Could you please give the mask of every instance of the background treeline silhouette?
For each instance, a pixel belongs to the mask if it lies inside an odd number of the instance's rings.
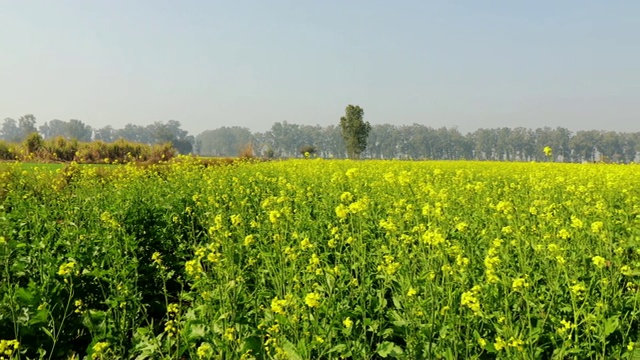
[[[452,160],[457,159],[511,161],[542,161],[547,159],[542,149],[547,145],[553,149],[554,160],[567,162],[600,161],[628,163],[637,160],[640,133],[626,133],[594,130],[573,132],[563,127],[530,129],[521,127],[509,128],[480,129],[463,135],[456,127],[434,128],[419,124],[401,125],[373,125],[368,138],[368,146],[360,157],[372,159],[423,159]],[[256,155],[268,157],[303,157],[302,152],[312,146],[317,156],[343,158],[346,154],[339,126],[311,126],[277,122],[268,132],[252,133],[249,129],[241,127],[226,127],[205,131],[195,137],[199,154],[217,156],[230,156],[236,153],[238,147],[251,142]]]
[[[372,126],[368,140],[368,145],[361,157],[367,159],[420,159],[449,160],[542,161],[547,159],[543,151],[544,146],[552,147],[554,161],[575,162],[591,162],[598,161],[627,163],[639,160],[640,132],[629,133],[595,130],[573,132],[564,127],[530,129],[525,127],[480,129],[464,134],[454,127],[435,128],[419,124],[405,125],[378,124]],[[120,129],[109,126],[95,129],[79,120],[51,120],[36,128],[36,118],[32,115],[24,115],[17,120],[6,118],[0,128],[0,140],[6,141],[1,147],[7,148],[9,143],[22,143],[31,133],[38,132],[44,141],[61,138],[83,142],[94,141],[113,143],[121,139],[135,143],[151,145],[169,143],[179,152],[185,154],[191,153],[207,156],[236,156],[251,148],[255,156],[274,158],[302,157],[304,152],[310,152],[314,155],[327,158],[346,158],[346,153],[339,125],[321,126],[300,125],[284,121],[273,124],[269,131],[253,132],[245,127],[233,126],[204,131],[196,136],[190,135],[178,121],[157,122],[144,126],[131,123]]]

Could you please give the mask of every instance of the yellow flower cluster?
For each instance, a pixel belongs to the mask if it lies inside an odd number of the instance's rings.
[[[213,349],[211,345],[211,344],[204,342],[197,348],[196,352],[196,356],[197,355],[199,359],[210,359],[213,355]]]
[[[18,351],[20,344],[17,340],[0,340],[0,355],[4,360],[5,356],[8,359],[12,358],[13,355]]]
[[[465,306],[472,310],[474,314],[479,315],[481,311],[481,306],[479,301],[478,296],[481,290],[480,286],[476,285],[469,291],[463,292],[461,298],[461,303],[460,301],[461,306]]]
[[[74,261],[71,261],[60,265],[58,272],[58,275],[63,276],[67,276],[72,274],[76,264]]]
[[[593,257],[592,258],[592,262],[594,266],[600,269],[602,269],[606,264],[606,259],[600,256],[595,256]]]
[[[195,259],[193,259],[185,262],[185,270],[187,274],[195,279],[199,279],[204,271],[202,266],[199,260]]]
[[[525,342],[523,340],[512,337],[508,340],[510,341],[506,341],[501,337],[496,337],[494,344],[495,350],[500,351],[508,347],[517,349],[519,351],[523,351]]]
[[[561,320],[561,326],[556,329],[557,333],[561,335],[564,335],[566,332],[576,328],[576,325],[571,322],[572,321],[565,320]]]
[[[499,279],[496,273],[496,268],[501,262],[500,258],[498,255],[498,250],[501,246],[503,242],[501,239],[496,239],[492,242],[492,246],[488,249],[487,254],[484,260],[486,281],[490,284],[497,283]]]
[[[512,285],[513,292],[514,291],[521,291],[528,287],[529,285],[524,278],[520,277],[513,280]]]
[[[107,342],[97,342],[92,348],[93,352],[91,356],[93,360],[102,359],[104,356],[106,351],[109,347],[110,344]]]
[[[271,302],[271,310],[275,313],[285,316],[287,315],[286,308],[294,304],[293,296],[291,294],[287,294],[284,299],[279,299],[278,297],[274,297]]]
[[[382,264],[377,267],[378,271],[383,273],[388,276],[392,276],[400,269],[401,265],[399,262],[395,261],[395,257],[391,255],[385,255],[384,254],[383,259],[384,260]]]
[[[311,292],[306,295],[304,300],[306,305],[311,308],[316,308],[320,306],[321,295],[320,294],[315,292]]]

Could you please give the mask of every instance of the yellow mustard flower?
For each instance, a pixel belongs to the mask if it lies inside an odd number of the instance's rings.
[[[74,269],[76,264],[74,261],[71,261],[60,265],[58,273],[58,275],[65,276],[72,274],[73,270]]]
[[[600,269],[602,268],[606,265],[606,261],[603,257],[599,256],[595,256],[593,257],[592,258],[592,262],[594,265],[595,266]]]
[[[348,317],[343,320],[343,325],[348,329],[352,328],[353,324],[353,321],[349,318],[351,317]]]
[[[311,292],[313,293],[309,293],[306,295],[304,300],[306,305],[311,308],[316,308],[320,306],[320,303],[321,295],[315,292]]]

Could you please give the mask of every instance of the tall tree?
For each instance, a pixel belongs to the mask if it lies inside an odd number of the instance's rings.
[[[20,136],[20,132],[15,119],[11,118],[5,118],[2,127],[0,131],[0,138],[6,141],[13,142],[17,142],[21,141]]]
[[[601,136],[600,132],[595,130],[590,130],[588,131],[579,131],[571,138],[570,145],[574,155],[577,161],[582,161],[593,162],[597,160],[596,156],[601,142],[600,140]]]
[[[193,152],[193,143],[195,142],[195,138],[189,135],[186,130],[181,129],[181,122],[174,120],[170,120],[166,123],[156,122],[146,127],[148,131],[154,139],[156,143],[163,143],[170,142],[177,151],[182,154],[187,154]]]
[[[68,124],[64,121],[56,119],[50,121],[45,123],[39,127],[39,131],[42,136],[46,139],[50,139],[54,138],[58,136],[67,136],[67,128]]]
[[[142,126],[129,123],[122,129],[118,129],[115,133],[115,139],[121,138],[129,141],[146,144],[150,144],[154,143],[154,139],[152,134],[147,127]]]
[[[324,148],[323,156],[332,156],[338,158],[344,158],[346,151],[344,143],[341,138],[342,138],[341,131],[339,127],[334,125],[330,125],[322,130],[322,135],[325,140],[323,142],[323,150]]]
[[[112,142],[116,140],[116,130],[110,125],[105,126],[105,127],[98,129],[95,130],[95,135],[94,133],[95,140],[98,140],[106,142]]]
[[[28,114],[23,116],[18,119],[18,125],[20,136],[19,142],[25,139],[31,134],[37,132],[36,124],[36,120],[35,116],[31,114]]]
[[[199,155],[216,156],[235,156],[239,154],[242,148],[244,148],[248,145],[253,143],[253,136],[248,128],[235,126],[231,127],[224,127],[213,130],[207,130],[196,136],[196,140],[200,143]],[[263,149],[258,149],[259,154]]]
[[[359,158],[361,153],[366,149],[368,136],[371,129],[371,125],[363,120],[364,114],[364,110],[358,106],[348,105],[345,112],[345,116],[341,117],[340,124],[343,139],[347,152],[348,158]]]
[[[67,125],[67,137],[70,139],[76,139],[79,141],[87,142],[91,141],[92,135],[93,135],[93,131],[92,127],[86,124],[79,120],[70,119]]]
[[[72,119],[67,122],[55,119],[49,122],[45,122],[39,129],[41,135],[46,139],[51,139],[60,136],[64,137],[69,140],[74,139],[85,142],[91,141],[93,133],[93,128],[79,120]]]

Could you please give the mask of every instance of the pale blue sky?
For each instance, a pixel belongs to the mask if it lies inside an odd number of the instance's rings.
[[[206,129],[237,125],[265,132],[276,120],[313,125],[337,124],[347,104],[361,105],[370,123],[421,124],[432,126],[458,126],[464,133],[482,127],[519,127],[563,126],[572,130],[599,129],[640,132],[640,1],[382,1],[274,0],[270,1],[32,0],[0,0],[0,119],[34,113],[39,125],[51,119],[79,119],[97,128],[110,124],[118,128],[129,122],[144,125],[155,121],[178,120],[194,135]]]

